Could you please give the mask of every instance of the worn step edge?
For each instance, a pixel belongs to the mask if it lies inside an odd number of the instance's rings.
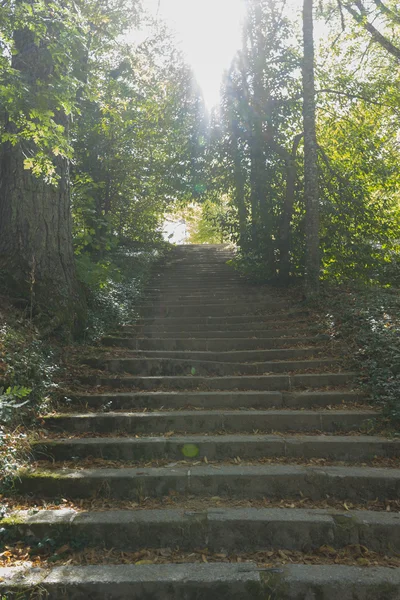
[[[218,361],[228,363],[255,363],[257,359],[260,362],[271,360],[280,360],[310,357],[321,354],[326,351],[326,346],[309,346],[311,347],[289,349],[291,348],[257,350],[239,350],[215,352],[209,351],[195,351],[191,350],[187,351],[165,350],[127,350],[123,357],[128,358],[141,358],[143,357],[148,358],[181,359],[189,361],[193,360]]]
[[[201,324],[207,322],[210,324],[221,322],[231,323],[240,322],[246,323],[254,315],[241,315],[237,316],[227,315],[222,317],[217,316],[177,317],[164,317],[160,316],[154,317],[142,317],[138,319],[137,324],[141,325],[156,322],[164,322],[168,323],[183,322],[197,323]],[[280,311],[270,315],[263,315],[261,323],[270,321],[279,322],[293,320],[292,322],[299,318],[309,318],[311,312],[304,310],[295,311],[291,310],[286,310],[284,311]],[[132,327],[132,325],[126,325],[121,328],[127,328]]]
[[[307,497],[313,500],[325,499],[327,495],[335,499],[362,502],[373,500],[398,500],[400,493],[400,469],[330,466],[321,467],[290,465],[219,466],[210,465],[206,466],[151,468],[117,468],[44,471],[36,470],[32,472],[21,470],[17,472],[14,482],[15,489],[21,493],[26,493],[41,497],[86,498],[98,496],[128,500],[149,497],[162,497],[170,495],[173,491],[183,494],[193,494],[199,496],[217,496],[243,498],[261,498],[265,497],[282,499]]]
[[[170,598],[177,600],[251,600],[336,600],[373,600],[400,600],[400,570],[381,567],[366,568],[335,565],[292,565],[269,569],[258,569],[254,563],[239,564],[216,564],[110,565],[75,567],[70,566],[56,567],[50,570],[18,567],[0,569],[0,592],[5,593],[27,592],[42,589],[49,594],[49,600],[87,600],[91,598],[106,598],[110,600],[136,600]]]
[[[332,432],[359,431],[363,426],[367,426],[377,418],[378,413],[369,410],[301,411],[255,411],[235,410],[237,411],[173,411],[144,413],[120,412],[94,413],[60,414],[43,417],[45,427],[52,430],[84,433],[92,431],[99,433],[107,433],[115,431],[123,431],[135,433],[165,433],[169,431],[184,431],[192,433],[198,433],[216,431],[246,432],[258,429],[264,431],[297,431],[301,432],[310,431]]]
[[[158,409],[183,408],[187,406],[218,409],[247,408],[308,408],[317,406],[322,407],[346,403],[363,402],[367,398],[358,392],[333,391],[327,392],[296,392],[263,391],[229,392],[189,392],[143,392],[139,393],[125,392],[104,394],[70,395],[65,401],[69,406],[77,404],[85,407],[114,409],[133,408],[145,408],[153,410]]]
[[[131,376],[112,378],[103,377],[95,375],[81,377],[80,381],[89,385],[114,387],[131,387],[138,390],[156,390],[162,387],[169,390],[198,389],[200,385],[209,390],[236,390],[247,391],[251,390],[268,391],[291,390],[304,387],[310,388],[340,385],[347,385],[355,381],[357,377],[356,373],[346,372],[337,373],[282,375],[237,376],[223,377],[171,376],[147,377]]]
[[[345,513],[332,510],[265,508],[228,508],[220,507],[204,510],[166,509],[133,511],[129,510],[112,510],[97,512],[78,512],[72,509],[54,510],[42,510],[32,515],[30,511],[16,511],[0,523],[8,539],[19,540],[23,537],[43,539],[49,537],[61,544],[83,541],[86,547],[97,546],[132,551],[150,548],[179,547],[181,551],[207,547],[211,552],[253,552],[279,549],[309,552],[325,545],[338,549],[351,545],[362,545],[377,553],[397,553],[400,549],[400,520],[398,514],[367,511],[349,511]]]
[[[156,328],[138,330],[135,336],[146,337],[193,338],[239,338],[246,337],[250,338],[259,337],[283,338],[287,337],[291,338],[299,336],[310,335],[316,335],[315,332],[309,331],[305,329],[277,330],[265,330],[260,327],[256,329],[252,330],[225,331],[212,329],[213,330],[186,331],[182,329],[173,331],[156,329]],[[329,340],[328,336],[322,335],[321,339]],[[120,337],[114,333],[110,336]]]
[[[163,337],[159,338],[153,337],[113,337],[109,336],[102,338],[101,342],[103,346],[111,347],[113,346],[127,348],[133,350],[159,350],[198,351],[213,351],[211,352],[225,351],[267,349],[277,349],[294,348],[303,346],[318,345],[324,338],[313,336],[303,336],[280,338],[267,338],[263,337],[245,338],[177,338]]]
[[[190,294],[186,296],[178,296],[174,294],[161,294],[157,296],[153,295],[147,295],[139,297],[135,305],[136,308],[145,307],[157,307],[160,305],[167,308],[203,306],[222,306],[230,307],[236,305],[246,307],[249,305],[257,307],[276,308],[284,309],[290,306],[288,302],[279,299],[266,297],[261,295],[257,295],[249,294],[245,296],[235,294],[234,302],[232,298],[232,293],[225,296],[217,297],[207,293],[203,297]]]
[[[252,315],[253,317],[262,316],[269,313],[277,307],[270,305],[269,306],[255,305],[248,303],[240,307],[236,304],[228,305],[224,304],[216,305],[207,305],[203,304],[186,306],[180,305],[172,306],[168,306],[160,304],[144,306],[137,305],[135,309],[141,316],[195,316],[199,315],[208,316],[220,316],[231,315],[242,316],[243,314]]]
[[[152,460],[166,458],[172,460],[197,460],[206,458],[210,460],[230,460],[235,456],[243,460],[269,457],[314,458],[322,458],[337,461],[357,461],[370,460],[376,457],[400,458],[400,440],[374,436],[351,436],[249,435],[241,434],[223,436],[201,435],[194,435],[142,438],[104,438],[64,439],[33,442],[30,449],[36,459],[49,459],[57,461],[91,457],[112,460]]]
[[[235,323],[231,324],[199,324],[195,325],[188,323],[183,323],[178,328],[178,324],[168,327],[163,323],[154,323],[151,325],[140,325],[133,327],[131,331],[117,330],[109,332],[109,335],[113,337],[126,337],[137,336],[140,331],[143,335],[168,334],[177,337],[183,334],[189,336],[193,334],[197,335],[201,333],[206,334],[218,334],[217,338],[222,334],[226,336],[237,337],[244,335],[249,335],[249,332],[259,331],[263,331],[265,338],[269,335],[275,337],[284,336],[288,336],[292,337],[296,335],[315,334],[319,332],[319,328],[311,326],[307,323],[301,324],[290,324],[284,323],[290,327],[283,328],[279,326],[271,328],[271,323],[252,322],[248,324]]]
[[[124,358],[86,358],[81,362],[94,368],[114,373],[126,373],[155,376],[160,375],[188,375],[192,374],[203,375],[211,374],[216,375],[262,375],[266,373],[285,373],[293,371],[303,371],[329,368],[334,369],[340,367],[340,360],[333,358],[316,358],[301,360],[280,360],[251,363],[239,363],[201,360],[193,359],[192,360],[175,358]]]

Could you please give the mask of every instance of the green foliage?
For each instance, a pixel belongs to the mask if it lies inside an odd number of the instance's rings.
[[[229,238],[226,231],[226,220],[229,209],[225,202],[218,203],[207,200],[202,203],[193,203],[172,213],[173,220],[180,218],[186,223],[187,235],[187,242],[194,244],[217,244],[226,242]]]
[[[95,93],[82,102],[82,114],[75,122],[75,166],[73,176],[73,201],[74,239],[76,252],[88,251],[94,254],[116,247],[121,241],[132,240],[144,243],[158,240],[158,231],[166,211],[197,196],[201,187],[199,183],[205,130],[204,110],[201,98],[190,71],[173,45],[170,36],[160,28],[139,46],[119,46],[92,65],[92,75],[89,80]]]
[[[50,393],[56,388],[54,380],[59,368],[55,350],[41,340],[38,333],[26,319],[24,315],[10,308],[2,306],[0,314],[2,325],[0,329],[0,462],[1,466],[0,475],[0,488],[6,486],[11,483],[16,471],[26,459],[26,434],[23,427],[30,426],[35,422],[38,414],[48,402]]]
[[[248,2],[248,13],[243,32],[243,44],[223,82],[221,108],[220,112],[214,116],[207,155],[209,159],[208,198],[218,205],[224,200],[226,215],[221,223],[226,235],[240,247],[240,256],[236,263],[241,270],[262,280],[275,278],[278,268],[281,224],[284,208],[287,171],[287,159],[292,147],[294,135],[302,132],[301,98],[298,93],[301,87],[300,72],[300,58],[296,44],[296,29],[284,13],[284,5],[278,0],[271,2],[262,0],[256,3]],[[299,202],[299,189],[292,202]]]
[[[23,403],[25,410],[17,412],[20,420],[23,414],[38,410],[53,386],[54,377],[58,369],[56,357],[53,349],[47,344],[40,340],[38,333],[26,323],[18,321],[11,312],[8,321],[0,330],[0,357],[1,361],[0,382],[3,391],[11,393],[17,400],[29,395],[29,401]]]
[[[26,405],[30,400],[23,400],[32,393],[32,389],[21,386],[16,386],[10,387],[10,386],[5,389],[0,386],[0,422],[7,422],[12,420],[13,415],[13,411]]]
[[[271,273],[268,264],[265,259],[265,254],[262,250],[258,252],[256,249],[243,250],[245,251],[240,250],[230,262],[231,265],[241,274],[245,276],[253,282],[256,283],[265,283],[271,281]]]
[[[0,125],[0,141],[13,145],[22,144],[24,148],[25,168],[53,183],[58,180],[57,163],[60,158],[70,159],[74,153],[69,134],[69,120],[81,112],[80,101],[83,95],[92,93],[88,79],[90,59],[95,60],[110,51],[110,43],[115,46],[115,38],[135,21],[136,4],[134,0],[128,3],[116,0],[107,3],[102,0],[51,2],[40,0],[28,0],[21,2],[5,0],[0,7],[0,18],[2,33],[2,43],[0,47],[0,103],[7,115]],[[30,61],[27,68],[26,61]]]
[[[341,287],[333,289],[328,287],[321,300],[320,308],[326,315],[326,326],[329,333],[340,342],[348,344],[349,365],[361,373],[361,381],[366,390],[382,410],[389,423],[398,430],[400,426],[400,302],[398,291],[378,286]]]
[[[138,244],[122,247],[107,254],[105,259],[97,264],[89,254],[84,254],[78,257],[79,273],[86,289],[88,302],[88,319],[84,338],[86,342],[96,340],[107,332],[115,330],[122,325],[134,322],[138,316],[137,306],[147,282],[151,276],[153,266],[164,258],[170,248],[169,244],[162,242],[150,244]]]
[[[239,248],[235,266],[256,281],[270,281],[280,274],[284,217],[288,216],[290,268],[291,277],[303,276],[305,268],[305,251],[304,152],[302,140],[293,154],[295,135],[302,132],[301,64],[295,42],[299,34],[299,24],[278,0],[271,2],[248,2],[248,14],[243,33],[243,46],[235,58],[223,83],[221,109],[214,116],[206,155],[208,159],[208,183],[207,198],[218,206],[223,198],[227,199],[223,230]],[[400,101],[397,69],[392,55],[379,44],[370,44],[370,34],[351,16],[345,18],[346,30],[342,30],[341,17],[335,4],[323,4],[324,30],[330,33],[317,46],[317,135],[320,148],[319,161],[321,278],[331,282],[358,281],[391,284],[398,282],[399,230],[400,222],[398,116]],[[290,163],[296,174],[290,202],[286,196]],[[384,33],[396,44],[391,14],[384,17],[391,24]],[[367,3],[371,15],[380,12],[377,4]]]

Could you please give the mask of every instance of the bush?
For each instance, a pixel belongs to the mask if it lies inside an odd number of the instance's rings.
[[[14,413],[18,408],[18,421],[22,422],[26,416],[29,421],[31,417],[30,413],[37,413],[43,404],[49,392],[54,385],[53,380],[59,368],[54,349],[40,339],[37,331],[26,321],[16,319],[15,314],[9,313],[0,331],[0,403],[4,410],[0,406],[0,422],[10,422]]]
[[[400,426],[400,297],[397,289],[385,288],[378,286],[354,286],[350,287],[326,288],[321,300],[320,308],[323,312],[327,328],[332,336],[347,342],[350,362],[349,366],[360,372],[362,385],[370,392],[375,403],[383,410],[383,414],[397,430]]]
[[[54,349],[39,339],[39,334],[24,317],[24,313],[20,313],[8,307],[1,307],[0,342],[0,458],[2,487],[6,486],[13,481],[15,473],[26,461],[28,455],[27,436],[23,427],[31,427],[39,413],[44,407],[47,402],[50,391],[55,387],[54,378],[58,370],[58,366]]]
[[[89,254],[82,254],[77,257],[78,269],[78,274],[87,291],[88,309],[88,318],[84,338],[85,342],[94,341],[118,326],[134,322],[138,318],[137,306],[144,289],[151,276],[153,266],[165,257],[171,247],[168,243],[160,243],[152,245],[142,245],[125,246],[110,252],[100,262],[95,262]]]

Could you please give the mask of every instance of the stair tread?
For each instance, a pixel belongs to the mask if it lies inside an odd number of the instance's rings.
[[[204,443],[230,444],[236,441],[251,443],[278,441],[282,442],[286,441],[303,443],[305,442],[329,444],[330,443],[338,443],[361,444],[368,443],[372,445],[383,444],[387,444],[400,447],[400,440],[380,435],[360,435],[354,436],[338,435],[332,436],[328,434],[322,435],[290,434],[242,434],[244,433],[231,434],[227,433],[222,436],[195,434],[160,436],[148,436],[144,438],[128,437],[111,437],[101,438],[97,437],[73,438],[61,438],[52,440],[35,442],[35,445],[44,445],[49,444],[53,445],[72,444],[92,445],[100,443],[105,445],[118,443],[125,444],[135,444],[140,445],[152,443],[166,442],[179,444]]]
[[[109,419],[116,417],[137,417],[141,419],[164,418],[169,419],[175,416],[183,417],[202,418],[206,416],[224,415],[228,416],[233,415],[235,416],[239,414],[243,417],[247,415],[258,416],[286,416],[290,415],[294,417],[322,415],[339,417],[345,415],[354,415],[355,413],[361,415],[371,415],[375,416],[380,413],[378,410],[364,409],[357,408],[352,410],[312,410],[308,411],[304,410],[238,410],[195,410],[184,410],[161,412],[149,412],[137,411],[115,412],[111,411],[95,413],[91,412],[87,413],[58,413],[56,417],[53,415],[44,416],[43,419],[71,418],[69,419],[90,418],[96,419],[100,418]]]
[[[380,415],[380,411],[356,403],[367,399],[357,388],[357,373],[341,369],[338,344],[317,329],[309,309],[294,306],[289,295],[268,285],[252,285],[226,264],[235,254],[225,244],[175,247],[157,274],[153,272],[145,293],[136,303],[140,317],[134,324],[122,326],[102,339],[108,353],[83,359],[84,363],[102,372],[87,369],[77,376],[77,383],[93,386],[70,396],[74,404],[71,412],[44,415],[42,424],[50,433],[32,443],[32,459],[46,457],[18,475],[20,490],[44,498],[77,498],[76,507],[87,498],[111,499],[106,511],[93,508],[86,512],[72,508],[17,512],[15,527],[28,526],[34,531],[51,531],[52,525],[84,526],[97,541],[108,531],[103,547],[118,547],[117,530],[140,549],[147,541],[146,532],[152,531],[153,549],[160,528],[162,540],[190,539],[182,528],[192,521],[203,526],[203,531],[220,528],[233,546],[241,541],[248,546],[276,532],[279,547],[285,548],[286,539],[294,540],[301,554],[305,537],[309,540],[315,532],[314,547],[332,543],[342,548],[343,518],[355,528],[359,545],[364,534],[378,548],[394,539],[400,526],[399,513],[385,511],[385,501],[394,503],[400,494],[400,440],[362,427]],[[77,600],[106,595],[116,599],[170,596],[177,585],[179,598],[245,598],[266,596],[262,587],[271,574],[251,562],[241,564],[203,564],[201,553],[192,564],[116,565],[55,567],[47,571],[24,571],[26,588],[37,581],[56,596],[73,589]],[[279,576],[285,580],[281,600],[322,596],[325,588],[344,598],[348,588],[373,595],[377,584],[400,590],[400,571],[379,567],[368,569],[348,566],[288,564]],[[0,596],[5,585],[21,586],[20,571],[0,570]],[[152,509],[144,508],[139,500],[134,511],[120,506],[139,497],[156,500]],[[180,453],[185,445],[197,447],[196,457],[183,460]],[[187,510],[181,498],[198,499],[200,508]],[[257,500],[258,506],[229,506],[229,501]],[[215,495],[222,498],[222,506],[206,506]],[[300,506],[300,499],[319,503],[320,508]],[[286,498],[296,501],[296,506],[277,507]],[[161,504],[176,493],[178,505]],[[249,584],[260,587],[255,596],[248,594]],[[212,594],[222,583],[230,592]],[[355,500],[354,510],[346,510],[347,499]],[[126,503],[113,507],[112,501],[118,499]],[[260,506],[265,498],[273,507]],[[328,498],[336,505],[324,504]]]
[[[73,469],[57,469],[57,479],[70,479],[87,477],[94,478],[118,478],[122,476],[131,478],[160,477],[172,478],[186,474],[193,478],[197,476],[204,477],[216,476],[221,477],[228,476],[239,477],[252,476],[257,477],[265,475],[274,476],[282,475],[286,476],[311,473],[317,473],[333,477],[344,478],[348,476],[374,479],[384,477],[400,483],[400,468],[347,466],[287,465],[225,465],[218,467],[214,465],[194,466],[178,465],[171,467],[127,467],[115,468],[111,467],[101,468]],[[34,479],[48,475],[51,479],[53,471],[36,469]],[[24,472],[21,476],[29,476],[29,472]]]

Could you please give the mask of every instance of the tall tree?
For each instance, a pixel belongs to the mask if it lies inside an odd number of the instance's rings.
[[[303,84],[303,118],[304,140],[304,188],[306,211],[306,293],[309,297],[319,292],[320,263],[319,236],[319,193],[318,170],[318,149],[316,131],[315,77],[314,68],[313,0],[303,0],[303,47],[304,51],[302,72]]]
[[[14,296],[20,296],[29,300],[31,309],[51,317],[51,329],[63,324],[71,328],[79,322],[83,312],[83,302],[76,277],[72,246],[69,183],[68,106],[73,100],[75,85],[66,48],[74,54],[79,35],[74,12],[68,16],[64,7],[29,0],[8,6],[11,17],[8,22],[15,28],[8,31],[12,60],[8,74],[8,94],[1,129],[3,143],[0,152],[0,267],[4,284]],[[68,36],[73,36],[73,42],[68,42]],[[8,8],[3,6],[4,15]]]
[[[115,46],[118,36],[133,23],[135,0],[128,3],[121,0],[64,0],[60,2],[37,0],[5,0],[0,7],[3,39],[0,51],[0,63],[4,85],[0,86],[0,104],[4,109],[1,115],[0,130],[0,264],[4,284],[12,294],[29,299],[33,311],[45,315],[51,329],[61,325],[70,330],[79,324],[85,311],[83,295],[77,280],[72,242],[72,230],[70,182],[70,163],[73,153],[70,131],[72,118],[82,112],[85,95],[96,91],[88,87],[89,71],[94,66],[93,54],[108,53]]]

